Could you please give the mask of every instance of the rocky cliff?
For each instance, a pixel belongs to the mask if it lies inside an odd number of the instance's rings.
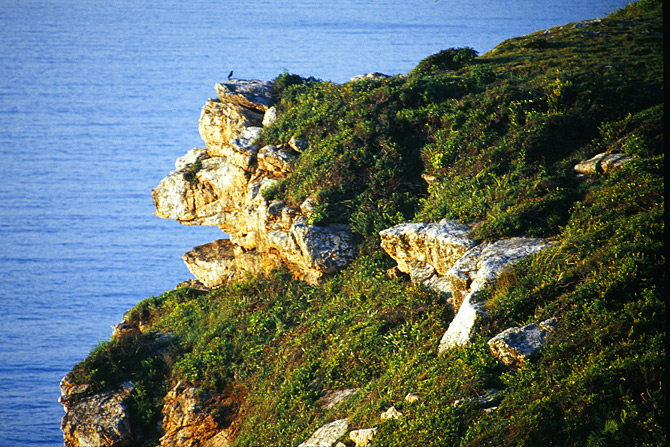
[[[189,225],[218,225],[223,237],[182,255],[196,279],[137,304],[115,328],[111,341],[101,344],[63,379],[61,401],[67,411],[62,423],[66,446],[300,446],[664,445],[665,299],[662,28],[661,1],[644,0],[606,18],[567,25],[507,41],[479,58],[471,48],[448,49],[425,59],[405,76],[364,75],[342,85],[308,80],[286,73],[271,82],[235,80],[216,86],[217,97],[204,105],[198,125],[206,147],[193,149],[175,162],[175,168],[153,191],[157,215]],[[273,89],[281,83],[285,88],[274,106]]]
[[[195,148],[176,161],[176,168],[153,191],[157,216],[176,220],[184,225],[204,225],[217,226],[229,235],[229,239],[222,239],[195,248],[182,257],[190,270],[205,286],[213,287],[231,280],[244,279],[249,274],[265,273],[282,266],[298,278],[314,283],[326,275],[332,275],[350,262],[355,254],[357,247],[347,225],[312,226],[308,223],[314,203],[308,199],[299,207],[292,207],[281,201],[267,201],[262,191],[290,173],[300,151],[305,150],[305,143],[294,139],[289,144],[281,146],[267,145],[260,148],[256,141],[262,126],[272,124],[277,109],[270,107],[272,100],[271,83],[253,80],[231,80],[226,84],[216,84],[218,98],[208,100],[202,110],[199,122],[200,134],[207,148]]]

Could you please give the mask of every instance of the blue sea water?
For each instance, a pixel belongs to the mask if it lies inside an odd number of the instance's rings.
[[[236,2],[204,0],[151,2],[142,0],[0,0],[0,20],[0,330],[0,447],[64,445],[59,427],[63,411],[58,401],[60,379],[101,340],[109,339],[112,324],[120,321],[124,312],[140,300],[174,287],[178,282],[192,277],[180,259],[182,252],[223,236],[217,228],[186,227],[154,217],[151,190],[173,168],[174,159],[202,143],[196,130],[200,109],[208,97],[216,96],[213,87],[233,69],[237,78],[271,79],[283,71],[340,82],[365,72],[407,73],[424,57],[449,47],[471,46],[482,54],[504,39],[570,22],[599,17],[628,4],[626,0],[343,0],[339,1],[301,0]]]

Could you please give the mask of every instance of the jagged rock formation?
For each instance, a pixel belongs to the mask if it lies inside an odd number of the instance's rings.
[[[476,294],[493,281],[507,268],[522,259],[548,246],[546,240],[518,237],[498,241],[494,243],[486,242],[477,246],[469,234],[471,226],[448,220],[443,220],[438,223],[419,223],[401,224],[380,232],[382,248],[397,262],[399,270],[408,274],[412,280],[448,296],[456,314],[440,343],[438,350],[440,354],[469,342],[477,318],[484,313],[484,304],[476,300]]]
[[[185,262],[194,275],[209,288],[233,280],[244,279],[248,273],[258,274],[283,266],[296,277],[314,283],[346,266],[355,254],[355,244],[347,225],[312,226],[307,219],[315,204],[309,200],[298,209],[280,201],[268,201],[262,196],[262,191],[290,173],[299,153],[307,149],[307,142],[293,139],[285,146],[257,146],[256,141],[264,121],[268,126],[276,117],[276,109],[271,107],[271,82],[233,80],[229,83],[216,85],[218,99],[209,99],[203,108],[199,122],[199,132],[208,147],[194,149],[176,162],[176,170],[168,175],[153,191],[157,217],[176,219],[182,224],[218,226],[231,237],[227,242],[220,240],[196,248],[184,256]]]
[[[181,381],[166,395],[163,411],[162,427],[164,434],[160,439],[160,446],[169,447],[225,447],[229,445],[230,439],[230,433],[211,415],[203,410],[208,395],[194,387],[188,387]]]
[[[61,426],[64,436],[64,446],[69,447],[85,447],[89,446],[112,447],[124,447],[134,445],[135,439],[131,430],[131,418],[127,403],[128,398],[133,389],[133,385],[127,382],[121,385],[118,389],[104,391],[85,398],[77,399],[77,395],[87,391],[88,385],[81,385],[77,386],[72,383],[70,376],[66,375],[61,382],[61,396],[59,400],[65,408],[66,413],[62,420]]]
[[[478,293],[495,280],[504,271],[522,259],[538,252],[549,245],[545,240],[532,238],[516,237],[491,243],[487,242],[473,248],[462,256],[450,269],[448,273],[453,299],[457,312],[440,342],[437,353],[442,354],[451,349],[468,343],[472,335],[472,331],[478,318],[485,314],[485,304],[477,299]]]
[[[475,246],[475,242],[468,234],[472,227],[452,220],[443,220],[438,223],[408,223],[400,224],[380,232],[381,246],[397,263],[397,267],[400,271],[408,274],[413,282],[421,283],[434,290],[450,294],[451,289],[449,279],[446,275],[451,267],[464,255],[466,251]]]

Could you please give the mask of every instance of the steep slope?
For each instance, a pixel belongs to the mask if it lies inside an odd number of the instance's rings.
[[[662,2],[643,0],[605,18],[566,25],[506,41],[480,57],[470,49],[449,49],[427,58],[405,76],[370,76],[340,85],[283,73],[271,84],[274,120],[262,122],[261,108],[246,104],[224,125],[212,117],[232,117],[226,97],[207,103],[206,159],[194,153],[171,175],[180,191],[162,213],[189,223],[215,224],[233,233],[225,259],[231,260],[208,288],[193,282],[142,302],[129,311],[110,342],[101,343],[63,382],[68,445],[78,445],[76,421],[80,421],[80,434],[95,431],[90,402],[110,401],[124,422],[110,421],[107,430],[130,426],[131,435],[103,445],[369,445],[377,446],[582,445],[663,445],[665,441],[665,321],[663,69]],[[341,230],[357,249],[334,269],[302,265],[304,251],[282,251],[279,240],[299,241],[296,225],[303,231]],[[437,351],[444,333],[457,319],[464,302],[476,313],[465,341]],[[491,247],[510,245],[530,248],[521,256],[492,254]],[[238,183],[222,182],[222,175],[223,158],[231,161]],[[247,209],[258,218],[236,235],[237,221]],[[245,146],[230,144],[250,127],[258,128]],[[247,270],[235,260],[252,255],[257,259]],[[496,258],[513,260],[500,268],[484,261]],[[252,202],[240,200],[257,180]],[[268,237],[273,231],[285,232],[285,239]],[[186,213],[170,214],[187,202]]]

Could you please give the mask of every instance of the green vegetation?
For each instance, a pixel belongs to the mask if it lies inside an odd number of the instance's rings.
[[[571,24],[507,41],[478,58],[472,49],[449,49],[424,59],[409,75],[338,85],[284,73],[277,79],[278,121],[261,134],[265,143],[285,143],[294,136],[311,142],[290,176],[262,194],[298,205],[309,196],[319,204],[311,223],[348,222],[360,238],[362,249],[352,266],[316,287],[297,281],[284,272],[228,285],[205,295],[184,287],[143,301],[130,312],[128,323],[175,335],[168,350],[159,355],[151,332],[101,344],[73,373],[77,383],[93,383],[92,392],[136,379],[136,412],[147,428],[156,420],[165,391],[180,378],[205,389],[239,395],[234,445],[298,445],[323,423],[348,416],[351,428],[379,427],[372,446],[470,446],[493,445],[656,446],[665,445],[665,322],[663,64],[661,1],[644,0],[587,26]],[[437,357],[437,345],[454,314],[435,293],[400,279],[389,280],[384,273],[393,263],[378,246],[378,231],[405,220],[434,221],[444,218],[481,222],[474,235],[483,241],[521,235],[550,237],[554,246],[520,263],[485,291],[490,316],[482,321],[471,345]],[[485,342],[504,329],[554,317],[559,318],[558,330],[538,359],[514,370],[503,368],[490,354]],[[626,153],[634,160],[615,171],[577,178],[572,166],[600,152]],[[362,390],[334,410],[318,404],[322,391],[356,387]],[[487,413],[466,398],[481,396],[489,387],[502,390],[497,410]],[[380,421],[379,414],[393,405],[405,415],[397,421]],[[418,403],[405,402],[408,391],[422,396]],[[224,411],[213,404],[208,412]]]
[[[182,172],[183,178],[187,181],[193,184],[199,183],[196,173],[202,168],[202,164],[201,160],[197,160],[193,163],[187,163]]]

